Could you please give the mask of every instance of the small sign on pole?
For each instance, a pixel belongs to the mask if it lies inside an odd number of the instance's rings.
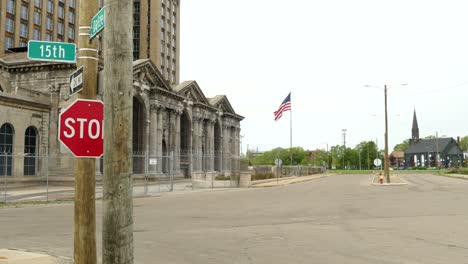
[[[84,80],[83,74],[84,66],[82,66],[79,68],[70,75],[70,96],[82,90],[83,88],[83,84]]]
[[[277,166],[281,166],[282,164],[282,160],[278,158],[276,159],[275,160],[275,165]]]
[[[91,22],[90,35],[90,41],[102,31],[104,27],[105,23],[105,9],[104,7],[99,10],[99,12],[92,18]]]
[[[374,165],[377,166],[381,166],[382,162],[382,160],[377,158],[375,159],[374,160]]]
[[[33,40],[28,41],[28,50],[27,55],[28,59],[34,60],[49,61],[55,61],[67,63],[76,63],[76,46],[74,43],[54,42],[41,41]]]
[[[155,158],[150,158],[149,161],[149,165],[157,165],[157,159]]]

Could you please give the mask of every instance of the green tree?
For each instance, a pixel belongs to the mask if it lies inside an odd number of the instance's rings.
[[[375,142],[371,141],[365,141],[360,143],[355,147],[355,151],[360,152],[360,154],[361,168],[366,169],[371,169],[374,167],[373,162],[374,159],[378,157],[379,152]]]
[[[461,138],[460,142],[460,146],[462,149],[462,150],[466,152],[468,149],[467,150],[468,146],[468,136],[464,136],[466,137]]]
[[[302,165],[307,165],[322,166],[324,162],[327,164],[327,168],[330,161],[330,154],[323,150],[317,149],[318,150],[310,151],[311,155],[307,158],[302,161]]]
[[[396,145],[395,146],[393,150],[396,151],[401,151],[405,152],[409,147],[409,140],[407,140],[409,139],[405,140],[401,143]]]
[[[337,145],[331,147],[330,152],[332,159],[332,167],[334,167],[338,169],[344,169],[344,162],[343,158],[344,154],[344,146]]]
[[[291,156],[293,165],[303,164],[303,160],[307,159],[308,154],[309,153],[300,147],[295,147],[290,150],[290,149],[277,148],[269,151],[264,152],[263,154],[252,158],[251,161],[252,165],[275,165],[276,158],[280,158],[282,161],[282,165],[291,165]]]

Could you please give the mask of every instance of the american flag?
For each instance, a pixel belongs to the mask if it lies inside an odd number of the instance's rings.
[[[275,116],[274,120],[276,121],[280,119],[282,116],[283,112],[290,110],[291,110],[291,93],[288,94],[288,95],[283,101],[277,111],[274,112],[274,116]]]

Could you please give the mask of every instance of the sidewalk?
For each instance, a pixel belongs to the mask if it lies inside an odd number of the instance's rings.
[[[269,187],[280,186],[284,185],[291,184],[308,181],[317,179],[330,176],[337,175],[335,174],[331,174],[325,173],[327,174],[317,174],[306,176],[293,176],[284,178],[272,179],[258,181],[252,182],[250,186],[251,188],[264,187]]]
[[[22,188],[7,189],[6,195],[7,203],[14,202],[50,201],[54,201],[73,200],[74,196],[74,187],[70,186],[38,186],[34,187]],[[141,183],[133,186],[133,197],[158,195],[171,192],[169,182],[163,182],[157,183],[153,183],[146,185]],[[192,191],[191,181],[183,180],[174,181],[172,188],[172,192]],[[102,198],[102,186],[96,186],[96,199]],[[0,202],[4,202],[5,193],[3,188],[0,184]]]
[[[56,257],[40,253],[31,252],[17,249],[0,249],[0,264],[70,264],[74,262],[71,259],[59,257]]]

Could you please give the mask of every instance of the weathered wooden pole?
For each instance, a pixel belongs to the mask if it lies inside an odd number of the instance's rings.
[[[389,165],[388,148],[388,124],[387,105],[387,87],[386,84],[384,88],[385,98],[385,144],[384,167],[385,165],[384,172],[386,177],[387,183],[390,183]]]
[[[96,248],[96,221],[95,194],[96,158],[76,158],[75,163],[75,196],[74,219],[74,264],[93,264],[97,263]],[[83,89],[78,93],[78,97],[82,99],[96,99],[97,91],[98,57],[97,42],[89,43],[89,29],[92,17],[99,10],[98,1],[81,0],[79,3],[79,23],[77,68],[83,65]]]
[[[103,205],[102,264],[133,264],[133,214],[132,191],[132,103],[133,70],[132,63],[133,58],[132,51],[132,31],[133,21],[132,6],[132,0],[104,0],[106,22],[104,36],[104,114],[104,164],[103,187]]]

